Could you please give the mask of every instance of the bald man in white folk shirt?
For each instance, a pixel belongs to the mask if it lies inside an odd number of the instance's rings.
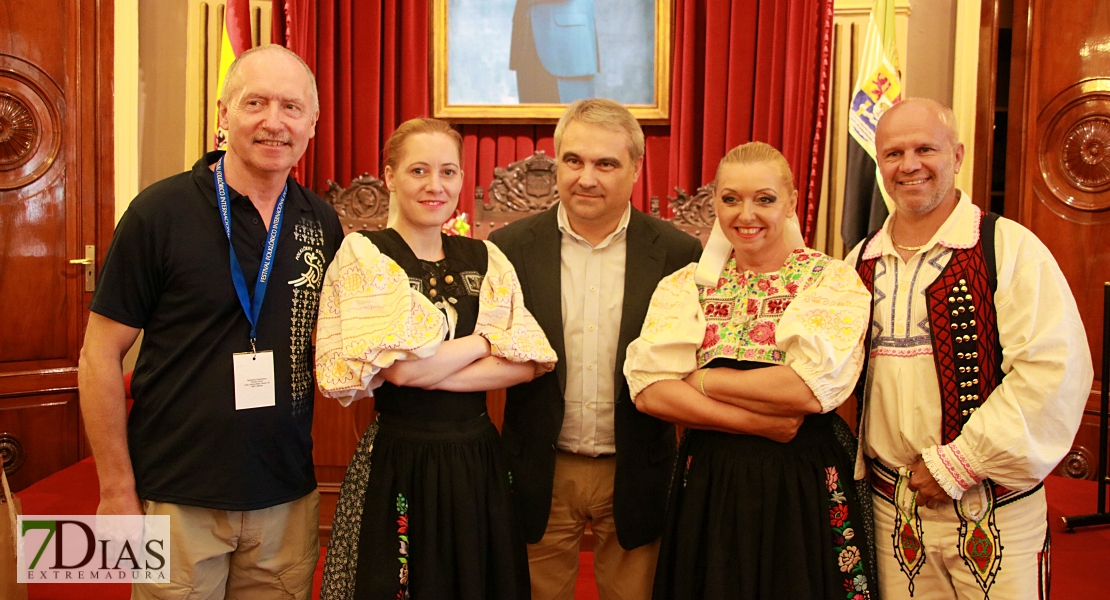
[[[1029,230],[1007,219],[982,213],[953,183],[964,156],[951,110],[931,100],[909,99],[895,105],[882,116],[876,132],[877,161],[885,187],[896,207],[881,229],[856,247],[847,259],[873,293],[872,328],[868,336],[868,365],[857,396],[862,398],[861,445],[872,482],[880,583],[883,599],[1047,598],[1049,581],[1047,509],[1042,481],[1070,449],[1094,375],[1082,321],[1068,284],[1048,249]],[[864,466],[857,463],[857,477],[864,477]]]

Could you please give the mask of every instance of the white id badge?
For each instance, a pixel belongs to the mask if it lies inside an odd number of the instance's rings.
[[[273,351],[263,351],[258,353],[251,352],[237,353],[233,354],[235,389],[235,409],[240,410],[271,406],[276,405]]]

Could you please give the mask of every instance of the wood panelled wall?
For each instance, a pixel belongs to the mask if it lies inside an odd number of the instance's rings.
[[[0,162],[0,374],[0,456],[15,491],[79,460],[88,453],[81,431],[77,399],[77,361],[88,312],[94,260],[105,253],[113,227],[112,64],[112,1],[42,0],[35,2],[7,2],[0,12]]]
[[[1049,247],[1066,276],[1079,307],[1095,364],[1095,389],[1107,384],[1107,373],[1100,373],[1104,282],[1110,281],[1110,72],[1110,1],[1079,2],[1072,0],[1015,0],[1013,41],[1008,110],[1009,119],[1004,214],[1029,228]],[[1092,391],[1081,430],[1070,453],[1057,471],[1093,480],[1096,463],[1098,396]]]

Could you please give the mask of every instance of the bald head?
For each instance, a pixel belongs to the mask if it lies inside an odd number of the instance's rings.
[[[249,49],[236,57],[228,69],[223,86],[220,101],[226,106],[234,96],[242,90],[243,85],[241,68],[244,63],[266,58],[275,68],[302,68],[306,76],[306,82],[312,110],[319,110],[319,103],[316,83],[314,75],[306,63],[297,54],[282,46],[275,44],[268,44]]]
[[[939,215],[947,215],[954,208],[958,199],[955,186],[955,177],[962,165],[964,147],[958,140],[954,115],[950,108],[929,99],[907,99],[896,104],[883,114],[877,126],[875,140],[876,162],[883,179],[884,188],[897,207],[898,212],[924,216],[940,209]]]
[[[903,111],[907,111],[914,116],[925,117],[936,120],[946,129],[950,142],[954,146],[959,143],[959,138],[955,114],[951,108],[937,101],[926,98],[907,98],[895,104],[884,112],[876,128],[876,139],[880,134],[880,130],[884,128],[884,121],[889,126],[888,116],[897,114]]]

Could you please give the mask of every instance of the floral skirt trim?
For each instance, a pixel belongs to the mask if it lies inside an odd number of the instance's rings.
[[[826,483],[830,498],[829,520],[833,535],[833,551],[837,556],[837,562],[840,572],[844,574],[844,587],[846,600],[870,600],[869,580],[864,571],[863,553],[859,545],[862,535],[857,536],[856,530],[853,525],[853,518],[857,516],[850,513],[845,492],[836,466],[827,466],[826,471]]]
[[[366,487],[369,480],[372,450],[379,425],[375,421],[369,425],[352,458],[345,475],[335,513],[324,569],[320,600],[354,600],[356,568],[358,563],[358,549]],[[407,597],[407,567],[402,560],[402,585]]]
[[[409,541],[408,534],[408,504],[404,494],[398,494],[396,506],[398,515],[397,523],[398,527],[398,531],[399,551],[398,560],[400,564],[399,581],[400,587],[396,596],[397,600],[407,600],[411,597],[409,593],[408,548]]]

